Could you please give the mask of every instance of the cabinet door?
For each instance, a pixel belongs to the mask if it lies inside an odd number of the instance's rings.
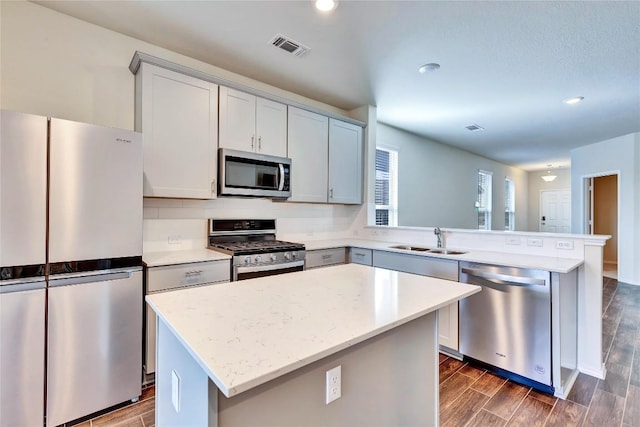
[[[259,153],[283,157],[286,157],[287,151],[287,105],[262,98],[257,98],[256,105],[256,122],[257,150]]]
[[[438,341],[439,345],[444,346],[457,351],[459,347],[458,312],[458,301],[438,310],[439,321],[438,322]]]
[[[288,107],[288,157],[292,158],[291,175],[291,183],[292,195],[288,200],[303,202],[327,202],[328,156],[328,117],[293,107]]]
[[[305,257],[305,269],[312,269],[331,265],[346,264],[346,248],[342,247],[340,248],[313,250],[307,251]]]
[[[143,63],[136,77],[136,129],[142,131],[144,136],[144,196],[206,199],[215,198],[216,194],[217,151],[218,86],[214,84],[145,63]]]
[[[363,172],[362,157],[362,128],[352,124],[329,118],[329,193],[328,201],[333,203],[356,204],[362,203],[362,178]]]
[[[219,146],[223,148],[228,148],[245,151],[256,151],[257,147],[257,137],[255,133],[256,121],[256,96],[226,87],[220,87],[220,135]]]

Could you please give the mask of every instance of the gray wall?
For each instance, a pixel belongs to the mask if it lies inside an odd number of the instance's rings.
[[[571,168],[553,169],[552,173],[558,177],[553,182],[547,182],[541,179],[542,176],[547,174],[547,170],[541,171],[533,171],[528,173],[528,224],[527,231],[539,231],[540,201],[540,192],[544,190],[571,190]]]
[[[572,150],[571,154],[572,172],[572,233],[584,233],[585,203],[584,181],[586,177],[606,175],[613,173],[619,173],[618,184],[619,208],[618,235],[620,236],[618,250],[618,276],[620,281],[640,285],[640,217],[640,133],[633,133]]]
[[[525,171],[439,143],[424,138],[379,122],[377,128],[377,145],[398,149],[398,158],[399,226],[438,226],[450,228],[477,229],[477,216],[474,206],[477,195],[477,174],[479,169],[493,172],[493,187],[492,230],[504,230],[504,178],[509,177],[514,180],[516,187],[516,230],[526,231],[528,226],[528,175]]]

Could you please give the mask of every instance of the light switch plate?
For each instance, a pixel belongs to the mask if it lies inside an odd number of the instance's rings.
[[[573,241],[565,240],[567,241],[560,240],[556,242],[556,248],[559,249],[571,250],[574,248],[574,244]]]
[[[171,376],[171,398],[172,404],[176,412],[180,412],[180,378],[176,372],[172,369]]]
[[[535,238],[528,238],[527,241],[527,246],[540,247],[544,246],[543,245],[543,239]]]
[[[508,236],[510,237],[506,237],[506,245],[520,245],[521,243],[521,238],[516,236]]]

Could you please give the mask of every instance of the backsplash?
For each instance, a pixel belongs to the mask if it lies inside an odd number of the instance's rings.
[[[276,218],[278,236],[286,235],[290,238],[312,240],[347,236],[352,230],[362,206],[276,202],[266,199],[223,198],[212,200],[197,200],[175,199],[144,198],[144,251],[149,252],[193,249],[207,247],[207,218]]]

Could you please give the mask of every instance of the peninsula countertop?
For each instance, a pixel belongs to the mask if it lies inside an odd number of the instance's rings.
[[[146,296],[146,300],[160,318],[170,329],[225,396],[231,397],[396,327],[480,291],[480,287],[439,279],[353,264],[338,266],[183,290]]]
[[[401,242],[392,242],[358,239],[348,239],[313,240],[302,241],[305,245],[306,250],[316,250],[343,247],[353,247],[399,253],[409,255],[464,261],[507,266],[512,267],[537,269],[560,273],[567,273],[582,265],[585,260],[579,259],[517,253],[501,252],[489,250],[485,250],[458,248],[451,248],[465,252],[458,255],[439,254],[431,252],[423,252],[394,248],[394,246],[408,244]],[[417,244],[415,246],[429,247],[429,245]]]

